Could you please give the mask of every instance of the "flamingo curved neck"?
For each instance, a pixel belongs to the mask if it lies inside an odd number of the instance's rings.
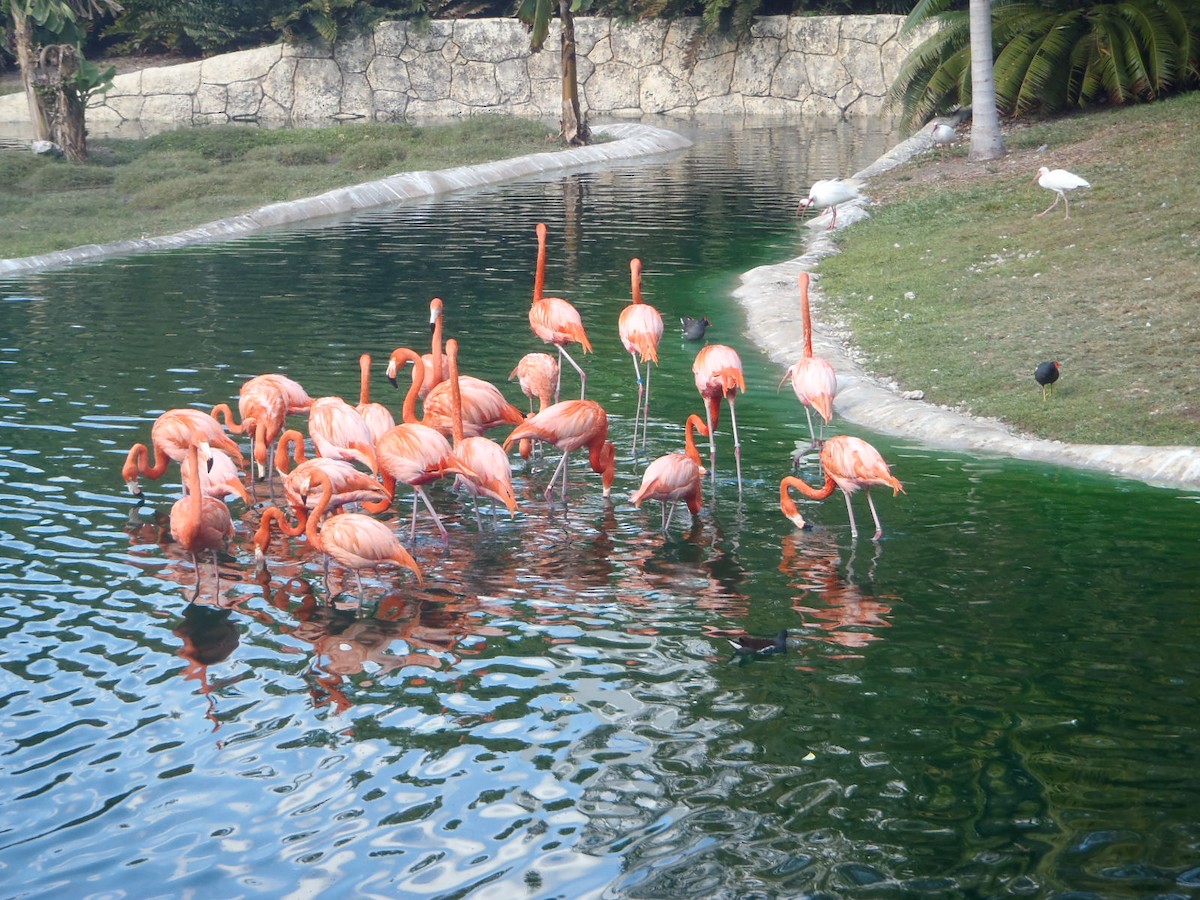
[[[702,466],[702,459],[695,443],[694,435],[697,430],[704,436],[710,436],[709,428],[698,415],[692,414],[688,418],[685,424],[685,455],[698,466]]]
[[[246,423],[237,423],[230,407],[224,402],[213,407],[211,413],[211,417],[222,424],[229,432],[236,434],[241,434],[245,433],[246,427]]]

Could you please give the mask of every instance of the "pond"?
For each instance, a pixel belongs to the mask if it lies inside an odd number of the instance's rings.
[[[813,528],[801,532],[778,512],[778,485],[807,429],[801,407],[751,337],[730,294],[741,272],[801,252],[795,205],[809,181],[860,169],[896,139],[885,124],[814,123],[807,127],[696,128],[694,149],[660,159],[535,179],[234,241],[53,270],[0,282],[2,585],[0,878],[4,896],[214,896],[563,897],[1194,896],[1200,889],[1200,617],[1200,523],[1196,495],[1040,464],[961,456],[871,434],[835,418],[833,430],[866,438],[881,451],[906,492],[874,491],[885,534],[874,542],[864,497],[853,498],[861,536],[853,541],[841,495],[802,507]],[[357,397],[359,353],[376,358],[373,396],[398,412],[402,394],[382,377],[382,360],[398,345],[427,350],[429,299],[443,297],[447,334],[461,342],[464,372],[490,380],[523,407],[509,373],[523,354],[544,349],[527,325],[539,220],[550,228],[547,288],[578,306],[596,352],[583,358],[589,395],[608,409],[618,468],[610,499],[581,458],[570,467],[570,505],[542,497],[557,450],[528,466],[513,454],[519,513],[476,524],[472,505],[440,481],[429,490],[450,531],[446,545],[424,519],[410,542],[407,488],[386,517],[423,567],[423,585],[407,572],[366,573],[362,598],[298,540],[275,540],[260,577],[249,540],[266,504],[230,503],[237,530],[217,588],[210,568],[194,604],[192,561],[166,538],[166,516],[181,490],[176,466],[135,504],[120,479],[124,455],[164,409],[231,402],[248,376],[281,370],[316,396]],[[665,535],[656,504],[629,504],[646,462],[630,450],[636,386],[616,329],[634,255],[644,260],[644,294],[668,322],[651,388],[648,456],[680,449],[685,416],[702,411],[690,369],[699,345],[679,336],[679,316],[707,314],[710,340],[734,346],[744,362],[748,391],[737,400],[745,488],[739,500],[727,417],[717,431],[717,478],[695,520],[680,512]],[[787,654],[735,655],[728,636],[789,634]]]

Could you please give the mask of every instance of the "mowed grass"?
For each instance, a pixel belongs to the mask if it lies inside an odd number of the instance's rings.
[[[844,318],[874,375],[897,381],[904,390],[924,390],[926,401],[1005,421],[1020,431],[1070,442],[1164,445],[1200,442],[1200,92],[1153,105],[1115,109],[1005,130],[1009,156],[989,163],[969,163],[965,143],[944,160],[934,152],[869,182],[866,193],[878,202],[870,219],[838,234],[841,253],[823,260],[818,268],[826,318]],[[1063,205],[1039,218],[1055,195],[1031,182],[1042,165],[1071,170],[1092,184],[1071,194],[1071,219],[1063,219]],[[1062,373],[1052,399],[1045,403],[1032,372],[1044,360],[1060,360]]]
[[[544,123],[505,116],[484,116],[449,125],[422,127],[405,124],[359,123],[321,129],[265,129],[251,125],[209,126],[176,130],[141,140],[91,139],[87,164],[36,156],[26,150],[0,149],[0,258],[18,258],[95,243],[168,234],[251,211],[269,203],[298,199],[403,172],[448,168],[563,148],[563,141]]]

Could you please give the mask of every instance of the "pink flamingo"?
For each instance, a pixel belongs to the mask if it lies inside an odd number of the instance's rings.
[[[373,472],[377,471],[375,456],[372,448],[375,441],[366,422],[357,410],[340,397],[328,396],[314,400],[309,411],[309,433],[319,455],[327,458],[340,459],[365,465]]]
[[[361,598],[362,593],[361,570],[375,568],[389,562],[410,569],[423,584],[423,575],[420,567],[386,524],[369,516],[357,513],[345,513],[322,520],[335,493],[333,486],[325,472],[318,470],[312,474],[312,487],[320,490],[319,499],[313,511],[304,515],[303,524],[307,541],[316,550],[354,573]],[[298,534],[298,528],[288,525],[284,514],[275,506],[265,512],[255,539],[256,557],[262,565],[273,522],[278,524],[285,533]]]
[[[716,482],[716,463],[715,430],[719,422],[720,405],[722,398],[728,402],[732,426],[739,495],[742,493],[742,482],[740,452],[740,441],[736,424],[735,401],[737,394],[746,390],[741,360],[736,351],[726,345],[710,344],[701,349],[694,362],[693,369],[696,386],[705,402],[710,452],[710,465],[714,487]]]
[[[694,444],[694,432],[698,429],[704,436],[708,434],[707,425],[696,415],[690,415],[685,424],[685,450],[660,456],[650,463],[643,475],[641,486],[631,496],[631,501],[638,509],[646,500],[659,500],[662,506],[662,531],[668,531],[673,513],[680,500],[685,501],[692,516],[698,515],[702,505],[702,481],[704,473],[699,452]]]
[[[578,373],[581,379],[581,400],[586,394],[586,374],[565,349],[568,344],[579,343],[586,354],[593,351],[584,329],[580,315],[573,305],[563,298],[543,296],[546,258],[547,228],[544,223],[537,223],[536,230],[539,246],[537,259],[533,299],[529,313],[530,325],[536,336],[545,342],[558,346],[560,363],[564,357]],[[559,395],[561,380],[555,390],[556,400]]]
[[[459,376],[457,388],[460,394],[460,404],[461,424],[467,437],[476,437],[493,428],[506,424],[519,424],[525,417],[521,410],[507,401],[497,387],[487,381],[470,376]],[[435,387],[425,398],[423,423],[448,436],[454,434],[454,405],[452,384],[447,380]]]
[[[122,476],[131,494],[139,498],[144,496],[138,482],[139,476],[155,479],[162,477],[171,461],[182,462],[192,444],[204,443],[230,456],[239,469],[245,466],[244,458],[236,443],[232,441],[218,422],[202,411],[189,408],[175,408],[162,413],[155,421],[151,429],[151,442],[155,461],[150,463],[150,452],[145,444],[137,443],[131,447],[122,470]]]
[[[223,501],[204,494],[200,483],[200,446],[193,442],[187,449],[188,466],[186,474],[185,496],[173,504],[170,514],[170,530],[175,542],[190,554],[196,573],[196,598],[200,592],[201,572],[198,556],[202,552],[211,553],[216,577],[216,592],[219,593],[219,571],[217,552],[225,549],[233,537],[234,528],[229,510]]]
[[[471,477],[475,474],[454,452],[448,440],[437,430],[414,420],[416,402],[424,376],[424,368],[415,352],[407,348],[399,348],[392,353],[391,364],[399,365],[413,362],[413,381],[404,404],[404,421],[390,429],[376,442],[375,453],[386,494],[382,502],[364,504],[368,512],[381,512],[391,504],[397,483],[407,484],[414,489],[412,530],[410,536],[415,538],[418,498],[424,503],[444,541],[448,543],[449,537],[423,486],[449,474],[457,474]]]
[[[599,404],[590,400],[569,400],[554,404],[527,419],[510,434],[502,446],[506,452],[514,442],[526,439],[546,441],[564,450],[563,457],[551,478],[544,495],[550,498],[560,473],[562,474],[562,499],[566,502],[568,461],[571,451],[588,446],[591,469],[602,477],[604,497],[608,497],[615,477],[615,447],[607,438],[608,432],[607,414]]]
[[[790,496],[789,488],[794,487],[810,498],[820,500],[828,498],[837,486],[845,495],[852,537],[857,538],[857,530],[850,497],[857,489],[864,488],[876,527],[874,539],[878,540],[884,533],[869,490],[871,484],[892,487],[894,495],[903,492],[903,486],[893,475],[880,454],[871,444],[857,437],[840,435],[827,440],[821,449],[820,458],[826,481],[821,489],[813,488],[801,479],[794,476],[786,476],[780,483],[780,505],[782,513],[798,527],[805,527],[805,521]]]
[[[259,381],[273,385],[284,395],[287,401],[289,414],[303,414],[307,413],[313,402],[303,387],[291,378],[277,373],[269,373],[253,377],[246,385]]]
[[[289,429],[280,437],[275,459],[276,469],[284,474],[283,484],[286,500],[299,512],[299,507],[306,505],[310,509],[314,509],[319,499],[311,487],[313,470],[319,469],[325,472],[334,488],[334,495],[329,502],[329,509],[334,512],[351,503],[378,502],[387,495],[382,484],[377,478],[357,468],[349,462],[321,457],[306,459],[303,436],[297,431]],[[294,470],[288,471],[293,460],[299,464]]]
[[[364,353],[359,356],[360,376],[360,396],[356,410],[363,418],[372,436],[372,443],[387,430],[396,424],[393,415],[384,405],[370,400],[370,377],[371,355]]]
[[[643,302],[641,290],[642,261],[635,257],[630,263],[632,303],[622,310],[618,323],[619,334],[624,347],[633,360],[638,391],[638,399],[635,411],[633,449],[637,452],[639,418],[642,423],[642,445],[644,449],[648,422],[651,363],[658,364],[658,346],[664,328],[661,316],[654,307]],[[646,367],[645,388],[643,382],[638,356]]]
[[[809,297],[809,273],[803,272],[799,277],[804,345],[803,356],[787,370],[780,383],[780,387],[790,376],[793,389],[805,410],[813,446],[820,446],[820,441],[814,428],[810,410],[816,410],[827,426],[832,416],[834,398],[837,392],[837,376],[831,364],[824,359],[813,354],[811,317]]]
[[[241,479],[241,474],[231,459],[223,453],[210,454],[199,466],[199,478],[202,492],[206,496],[221,500],[231,494],[238,496],[247,505],[253,505],[254,501]],[[185,456],[181,462],[181,467],[185,489],[189,482],[192,465],[190,456]]]
[[[457,340],[451,339],[446,344],[446,352],[449,359],[450,373],[448,383],[451,387],[453,412],[453,448],[455,455],[465,463],[474,474],[470,476],[461,474],[456,477],[455,484],[464,488],[475,497],[486,496],[492,499],[494,516],[494,501],[498,500],[506,506],[511,516],[516,512],[517,504],[511,481],[511,465],[505,452],[498,444],[483,436],[465,436],[463,424],[461,394],[459,389],[458,354]],[[476,519],[479,524],[479,513],[476,505]]]
[[[534,413],[534,400],[538,401],[538,410],[544,409],[555,402],[556,387],[559,379],[559,366],[557,360],[549,354],[539,352],[526,354],[510,374],[509,381],[516,377],[523,393],[530,399],[530,414]],[[527,440],[521,442],[519,451],[522,458],[528,459],[532,449],[532,442]]]
[[[251,434],[251,449],[259,477],[267,477],[270,461],[271,447],[285,428],[288,405],[287,397],[273,380],[255,377],[244,383],[239,391],[238,408],[242,420],[240,424],[234,421],[230,407],[225,402],[213,407],[211,416],[219,421],[233,434]]]

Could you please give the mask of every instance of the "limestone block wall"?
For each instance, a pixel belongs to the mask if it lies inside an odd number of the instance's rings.
[[[383,22],[370,33],[329,45],[276,45],[117,76],[110,92],[93,99],[88,112],[88,126],[98,132],[132,122],[192,125],[244,121],[271,123],[352,120],[391,121],[462,117],[497,112],[556,120],[560,114],[561,81],[558,30],[553,30],[542,53],[530,53],[528,32],[514,19],[437,20],[424,27],[404,22]],[[900,36],[902,16],[760,17],[746,37],[713,36],[705,40],[691,67],[686,62],[688,43],[699,21],[622,23],[605,18],[579,18],[576,23],[579,85],[587,115],[611,117],[726,115],[779,116],[876,114],[882,109],[885,93],[906,56],[929,32]],[[28,119],[23,95],[0,97],[0,122]]]

